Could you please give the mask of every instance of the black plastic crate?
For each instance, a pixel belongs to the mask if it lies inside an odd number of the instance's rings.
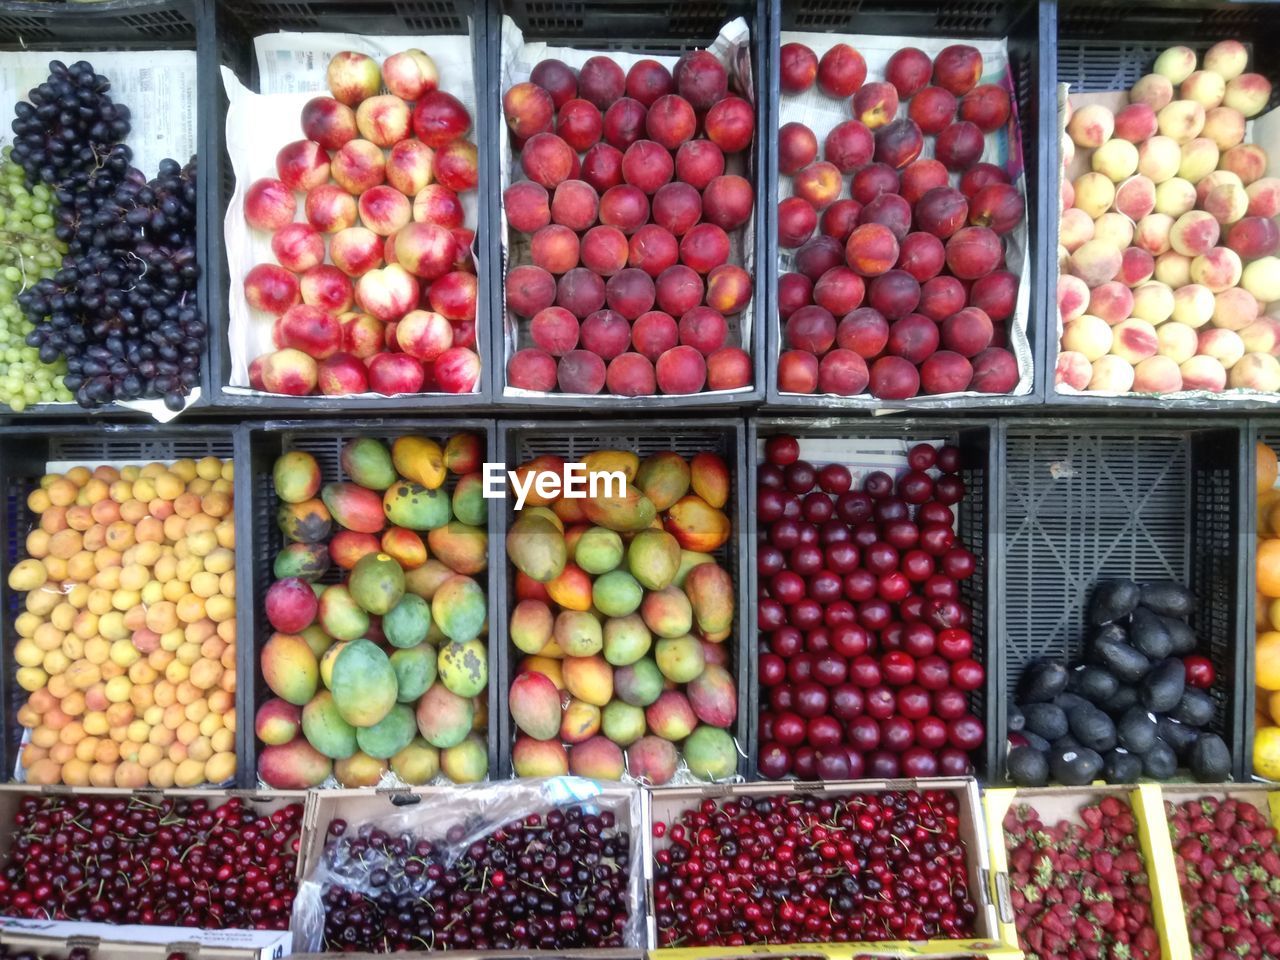
[[[207,53],[214,82],[210,95],[209,151],[211,172],[208,203],[216,221],[209,232],[217,257],[210,307],[212,333],[210,375],[217,393],[216,406],[282,414],[362,411],[374,414],[445,410],[458,413],[486,408],[491,394],[489,302],[484,290],[493,248],[489,208],[493,185],[486,115],[479,109],[488,103],[486,10],[481,0],[204,0],[211,23]],[[322,396],[288,397],[262,393],[231,393],[224,389],[230,382],[231,360],[228,338],[229,291],[244,279],[233,275],[222,248],[223,220],[235,189],[234,174],[225,140],[228,101],[218,68],[229,66],[241,82],[257,91],[260,82],[253,38],[280,31],[338,33],[371,36],[409,36],[468,35],[471,41],[477,108],[469,138],[477,144],[480,167],[475,230],[476,271],[480,284],[476,318],[477,346],[482,366],[477,392],[462,394],[436,392],[405,396]]]
[[[1002,705],[997,685],[997,623],[1001,601],[998,568],[999,541],[997,537],[999,458],[999,429],[994,420],[910,419],[887,421],[822,419],[749,418],[746,451],[748,468],[750,512],[749,535],[753,557],[760,533],[755,510],[759,466],[763,459],[763,442],[772,436],[789,435],[801,439],[839,440],[855,451],[867,444],[893,440],[902,440],[904,465],[907,446],[917,442],[941,440],[958,446],[962,454],[960,475],[965,485],[965,496],[955,507],[957,514],[957,543],[972,551],[977,561],[974,575],[961,583],[961,599],[972,612],[973,657],[986,669],[986,685],[970,693],[971,710],[986,726],[988,747],[974,754],[975,776],[986,784],[993,775],[989,749]],[[750,660],[750,736],[749,779],[759,779],[757,764],[759,745],[758,621],[757,617],[758,571],[754,561],[751,565],[751,599],[746,650]]]
[[[1271,419],[1256,418],[1249,421],[1244,441],[1246,489],[1241,493],[1249,509],[1246,530],[1248,552],[1245,565],[1248,580],[1243,609],[1245,615],[1242,629],[1245,649],[1241,665],[1241,679],[1238,686],[1243,703],[1241,708],[1243,753],[1241,779],[1263,779],[1255,774],[1253,768],[1253,740],[1258,726],[1256,718],[1258,712],[1267,712],[1259,703],[1259,691],[1256,685],[1256,639],[1259,615],[1256,563],[1258,539],[1268,526],[1267,519],[1258,508],[1258,497],[1267,491],[1259,489],[1256,467],[1256,445],[1266,445],[1274,451],[1280,451],[1280,424]]]
[[[621,0],[600,4],[529,0],[490,0],[489,101],[494,107],[485,120],[495,186],[489,232],[493,247],[489,277],[492,321],[491,356],[485,360],[493,372],[493,402],[500,407],[576,411],[586,403],[623,415],[638,410],[704,408],[740,408],[760,403],[765,394],[765,327],[769,318],[765,277],[769,269],[768,246],[772,225],[767,180],[768,29],[768,0],[674,0]],[[509,15],[527,40],[586,50],[669,57],[708,47],[725,24],[738,17],[746,19],[751,33],[749,73],[751,88],[740,93],[756,106],[756,135],[747,157],[746,177],[754,184],[753,261],[741,264],[752,277],[751,334],[740,346],[751,355],[753,380],[750,388],[729,394],[706,393],[625,398],[604,393],[593,399],[557,393],[506,396],[505,279],[507,268],[501,248],[502,228],[501,168],[510,158],[501,154],[499,125],[503,124],[501,76],[502,22]]]
[[[206,144],[212,118],[208,108],[217,71],[199,55],[207,27],[206,0],[110,0],[98,3],[38,2],[34,0],[15,0],[0,5],[0,61],[7,51],[65,51],[86,53],[91,63],[93,52],[129,51],[144,57],[147,51],[197,50],[196,125],[196,147],[198,156],[196,252],[202,270],[196,293],[201,312],[211,331],[210,306],[216,284],[208,242],[211,230],[210,211],[205,188],[213,173]],[[21,423],[24,418],[142,418],[146,415],[112,403],[88,410],[74,403],[34,403],[19,414],[0,407],[0,421]],[[201,397],[188,408],[188,414],[206,411],[212,402],[211,369],[212,333],[200,367]],[[0,120],[7,143],[13,105],[7,105]],[[173,157],[182,165],[189,157]],[[150,178],[156,170],[142,171]]]
[[[258,742],[253,727],[258,707],[273,696],[259,670],[259,650],[274,631],[265,617],[263,598],[274,580],[273,559],[286,542],[275,519],[278,506],[272,475],[275,460],[290,449],[311,453],[319,463],[324,483],[349,480],[339,465],[342,447],[349,439],[371,436],[388,442],[403,435],[424,435],[442,442],[454,433],[473,433],[484,437],[486,457],[494,460],[496,439],[493,421],[480,419],[354,420],[343,421],[325,420],[256,422],[243,425],[237,432],[237,527],[246,532],[242,551],[237,556],[238,671],[241,693],[238,699],[239,786],[256,789]],[[489,628],[486,641],[489,652],[488,716],[487,739],[490,777],[497,772],[498,642],[492,626],[501,609],[498,600],[501,541],[497,535],[497,501],[488,502],[488,540],[489,562],[485,583]],[[344,571],[332,567],[320,582],[337,583]]]
[[[1256,397],[1223,395],[1215,398],[1170,400],[1159,396],[1108,396],[1057,394],[1053,375],[1061,335],[1055,295],[1056,278],[1057,194],[1061,152],[1061,130],[1055,110],[1057,84],[1070,84],[1070,92],[1125,91],[1151,70],[1157,55],[1173,45],[1185,45],[1201,54],[1219,40],[1236,39],[1250,48],[1249,72],[1263,73],[1274,85],[1268,111],[1280,106],[1280,65],[1272,54],[1280,40],[1280,21],[1274,4],[1265,0],[1220,3],[1215,0],[1180,0],[1176,4],[1145,0],[1116,4],[1092,0],[1062,0],[1058,3],[1056,55],[1050,57],[1053,77],[1046,91],[1045,108],[1052,130],[1045,138],[1045,153],[1053,155],[1045,179],[1049,187],[1043,209],[1049,220],[1045,262],[1050,295],[1046,301],[1047,334],[1044,338],[1045,403],[1052,406],[1168,410],[1172,405],[1198,415],[1210,412],[1237,413],[1249,409],[1274,409],[1274,405]]]
[[[730,730],[739,748],[738,774],[749,776],[746,753],[751,747],[748,646],[749,623],[754,614],[749,585],[750,544],[746,465],[743,457],[746,433],[743,420],[710,418],[698,421],[683,420],[664,425],[616,420],[567,421],[498,421],[497,460],[511,470],[539,455],[555,455],[571,463],[598,449],[630,450],[642,458],[661,451],[673,451],[687,458],[699,452],[717,453],[732,473],[729,499],[724,508],[732,524],[731,538],[713,555],[735,583],[735,609],[731,636],[724,643],[732,645],[730,671],[734,677],[738,703],[737,717]],[[497,549],[503,553],[495,566],[501,570],[501,599],[496,614],[495,646],[499,653],[500,700],[498,720],[490,723],[498,729],[501,777],[513,777],[510,755],[515,736],[506,694],[521,652],[510,642],[509,619],[515,604],[515,569],[505,555],[506,534],[514,519],[514,499],[509,497],[497,503]]]
[[[3,491],[4,508],[0,515],[0,538],[5,552],[0,561],[0,605],[4,654],[0,659],[0,724],[4,725],[0,742],[0,783],[13,779],[24,731],[16,721],[16,713],[27,694],[16,684],[13,651],[19,638],[13,622],[23,607],[19,594],[8,587],[9,570],[26,556],[25,537],[39,522],[26,506],[27,495],[37,487],[49,461],[70,461],[87,464],[144,464],[155,461],[170,462],[184,458],[198,459],[211,455],[227,461],[233,458],[235,447],[232,427],[207,425],[162,426],[151,424],[98,423],[91,425],[0,426],[0,487]],[[237,735],[237,771],[244,766]],[[238,694],[235,700],[239,714],[241,699]]]
[[[851,4],[834,4],[818,0],[772,0],[771,19],[769,96],[770,152],[766,162],[769,221],[766,283],[769,289],[766,372],[767,378],[766,410],[856,411],[899,408],[915,411],[1017,408],[1043,403],[1046,375],[1041,356],[1044,342],[1052,333],[1045,320],[1057,305],[1053,285],[1057,277],[1048,270],[1056,243],[1056,219],[1049,215],[1057,206],[1056,151],[1044,148],[1057,125],[1052,69],[1056,8],[1055,0],[901,0],[875,0]],[[782,31],[820,32],[856,35],[992,39],[1007,39],[1025,172],[1029,267],[1021,281],[1029,290],[1027,333],[1033,364],[1032,388],[1025,396],[993,395],[941,398],[922,395],[902,401],[886,401],[869,396],[799,395],[779,392],[777,370],[782,334],[777,305],[779,247],[777,241],[778,167],[777,131],[781,114],[778,62]]]
[[[1196,608],[1190,620],[1202,653],[1212,660],[1218,676],[1210,692],[1218,707],[1210,729],[1221,735],[1232,752],[1234,777],[1246,770],[1242,684],[1252,647],[1244,638],[1253,602],[1247,571],[1251,541],[1248,471],[1252,470],[1251,450],[1246,457],[1244,427],[1235,421],[1114,420],[1030,420],[1005,423],[999,535],[1003,609],[998,647],[999,693],[1010,705],[1024,665],[1040,658],[1074,663],[1083,653],[1087,634],[1083,611],[1096,583],[1104,579],[1177,580],[1196,594]],[[991,783],[1005,779],[1006,710],[1001,708],[990,746],[993,752]]]

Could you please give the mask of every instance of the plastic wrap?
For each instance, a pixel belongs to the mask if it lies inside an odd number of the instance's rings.
[[[375,798],[385,803],[385,814],[354,820],[343,811],[343,794],[317,797],[318,817],[313,825],[326,849],[311,850],[294,905],[291,927],[296,952],[324,951],[325,889],[337,886],[370,896],[377,889],[368,882],[371,868],[362,861],[339,863],[329,850],[328,824],[335,819],[347,820],[345,835],[381,830],[393,836],[404,834],[433,843],[448,869],[462,858],[470,845],[489,836],[502,826],[530,815],[580,804],[591,813],[611,811],[617,820],[615,830],[628,832],[629,855],[627,889],[629,916],[623,935],[624,947],[641,948],[644,944],[645,913],[643,901],[643,822],[640,790],[573,777],[559,777],[462,786],[432,788]],[[420,896],[426,896],[434,883],[424,876],[415,881],[399,878]]]

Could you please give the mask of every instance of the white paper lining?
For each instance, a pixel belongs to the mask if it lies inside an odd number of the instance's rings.
[[[1247,388],[1226,388],[1220,392],[1204,390],[1182,390],[1170,393],[1154,394],[1075,389],[1069,385],[1057,383],[1055,377],[1053,388],[1056,393],[1073,396],[1118,397],[1145,397],[1166,400],[1207,400],[1227,403],[1242,401],[1280,404],[1280,393],[1266,393]],[[1263,148],[1268,158],[1266,177],[1280,177],[1280,107],[1246,122],[1245,143],[1257,144]],[[1116,112],[1129,103],[1128,91],[1070,94],[1070,84],[1058,84],[1058,127],[1065,138],[1067,125],[1066,106],[1069,101],[1074,109],[1089,103],[1099,103]],[[1059,187],[1064,176],[1072,180],[1090,169],[1089,160],[1093,150],[1076,148],[1072,163],[1065,170],[1059,169]],[[1054,342],[1060,343],[1063,326],[1058,304],[1055,284],[1054,300],[1051,309],[1055,324]],[[1055,207],[1059,212],[1054,218],[1055,261],[1059,247],[1056,241],[1060,225],[1060,198],[1055,196]],[[1276,304],[1267,304],[1260,314],[1274,314]],[[1055,263],[1055,276],[1061,276],[1060,263]],[[1058,353],[1054,351],[1055,366]]]
[[[126,142],[133,152],[132,163],[149,178],[156,176],[160,161],[169,157],[184,165],[196,152],[196,112],[197,54],[193,51],[148,51],[144,56],[136,52],[7,51],[0,56],[0,103],[11,104],[27,99],[28,92],[48,79],[50,62],[58,59],[68,65],[84,59],[92,64],[95,71],[111,80],[109,93],[114,102],[129,106],[131,130]],[[120,402],[115,405],[144,413],[159,422],[168,422],[180,414],[167,408],[161,399]],[[0,143],[9,144],[13,139],[7,113],[0,127]],[[199,399],[202,391],[198,385],[186,397],[187,406]],[[46,405],[71,411],[81,409],[74,403]]]
[[[552,46],[542,42],[525,43],[522,32],[510,17],[504,17],[501,35],[500,90],[507,91],[512,85],[528,80],[536,63],[554,57],[577,69],[599,51]],[[753,298],[738,315],[725,317],[729,327],[728,345],[738,345],[750,354],[755,297],[759,295],[759,278],[755,269],[754,228],[759,211],[754,209],[746,225],[730,233],[730,263],[742,266],[753,278]],[[750,29],[744,19],[738,18],[726,24],[708,49],[724,64],[730,75],[730,90],[740,87],[746,99],[753,100],[753,87],[750,72]],[[506,309],[505,282],[503,289],[503,328],[504,346],[502,378],[505,397],[535,397],[545,394],[506,385],[506,363],[519,347],[531,345],[527,321],[523,324]],[[508,229],[504,206],[500,206],[502,247],[504,270],[530,262],[528,238]],[[524,179],[510,145],[510,132],[505,122],[498,124],[502,191],[519,179]],[[672,69],[679,57],[609,51],[607,56],[626,71],[639,60],[652,59]],[[726,156],[725,173],[748,176],[747,157],[754,144],[738,156]],[[732,390],[700,391],[711,394],[729,396],[751,390],[754,384]],[[764,133],[759,117],[760,105],[753,104],[757,110],[757,137]],[[584,394],[567,394],[556,391],[556,396],[589,396]],[[617,394],[595,394],[621,399]]]
[[[1011,115],[1005,129],[986,136],[981,161],[996,164],[1007,171],[1029,207],[1029,200],[1018,121],[1018,106],[1007,51],[1007,41],[960,38],[857,36],[789,31],[781,33],[781,43],[798,42],[806,45],[819,57],[838,43],[851,43],[866,60],[868,81],[883,78],[889,56],[906,46],[914,46],[933,58],[947,45],[962,43],[975,47],[983,56],[983,73],[979,82],[998,84],[1010,93]],[[1008,348],[1016,359],[1020,378],[1010,395],[1027,395],[1032,389],[1034,359],[1027,334],[1032,281],[1028,223],[1026,217],[1005,236],[1008,266],[1020,279],[1014,313],[1007,322]],[[850,119],[849,100],[827,97],[816,85],[804,94],[780,96],[777,127],[790,122],[801,122],[812,130],[820,145],[833,127]],[[769,324],[776,357],[782,353],[782,325],[780,321]],[[934,399],[993,396],[976,390],[953,393],[919,396]],[[792,271],[795,253],[779,248],[779,272]],[[777,201],[792,195],[792,178],[779,174]],[[926,136],[921,158],[933,158],[935,137]],[[907,116],[908,101],[901,103],[898,116]],[[952,186],[959,182],[959,175],[951,174]]]
[[[327,92],[326,65],[335,53],[350,50],[366,54],[381,62],[394,53],[415,47],[426,51],[437,64],[443,90],[457,97],[467,108],[476,124],[482,122],[477,110],[471,37],[467,36],[366,36],[345,34],[280,32],[254,38],[262,93],[256,93],[241,83],[229,66],[220,68],[229,103],[226,124],[227,149],[235,177],[235,189],[224,217],[224,239],[231,279],[228,301],[231,368],[228,393],[247,395],[266,395],[249,387],[248,368],[252,360],[275,349],[271,335],[273,316],[249,307],[241,280],[255,264],[275,262],[268,232],[252,230],[243,217],[244,195],[256,179],[276,176],[275,159],[280,147],[303,138],[300,125],[301,108],[318,93]],[[468,228],[478,230],[478,190],[459,194]],[[488,333],[477,323],[477,352],[484,363]],[[305,221],[303,206],[299,201],[296,221]],[[373,398],[383,395],[368,393],[354,396]],[[432,394],[399,394],[419,398]],[[481,377],[472,392],[480,391]],[[475,140],[475,128],[466,137]]]

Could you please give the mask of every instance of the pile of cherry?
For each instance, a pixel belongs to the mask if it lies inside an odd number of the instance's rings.
[[[814,797],[776,796],[705,799],[696,807],[684,810],[673,824],[655,821],[654,908],[660,947],[735,946],[760,943],[815,943],[956,938],[972,935],[976,909],[969,895],[965,845],[959,834],[959,802],[951,792],[910,790]]]
[[[75,796],[25,796],[14,819],[9,853],[0,870],[0,915],[33,919],[80,920],[126,924],[195,926],[208,929],[287,930],[294,898],[297,849],[303,804],[292,803],[269,814],[260,814],[235,797],[215,806],[204,799],[135,796]]]
[[[818,468],[800,458],[799,442],[791,436],[768,439],[758,475],[757,514],[761,532],[758,546],[761,709],[758,771],[767,778],[827,779],[956,776],[971,772],[969,754],[984,743],[985,724],[970,712],[969,693],[983,686],[986,671],[972,655],[971,611],[961,598],[961,583],[975,573],[976,557],[956,539],[954,506],[965,496],[958,448],[920,443],[907,452],[907,470],[896,480],[880,470],[867,474],[860,490],[853,490],[850,469],[838,463]]]

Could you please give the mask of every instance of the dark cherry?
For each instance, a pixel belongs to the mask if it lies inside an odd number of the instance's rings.
[[[777,436],[766,439],[765,454],[768,463],[784,467],[794,463],[799,457],[799,443],[797,439],[791,436]]]
[[[824,609],[823,622],[829,628],[835,628],[856,623],[856,611],[852,603],[844,599],[838,599],[827,604]],[[840,584],[843,590],[843,579]]]
[[[894,486],[892,476],[882,471],[872,471],[864,478],[863,489],[872,499],[882,499],[891,495]]]
[[[968,708],[968,697],[961,691],[949,687],[934,693],[933,698],[933,708],[935,715],[944,720],[954,720],[967,714]]]
[[[947,740],[947,724],[941,719],[935,716],[925,716],[915,721],[915,740],[919,746],[931,750],[935,750],[943,746]]]
[[[851,683],[846,682],[833,687],[830,692],[830,708],[833,715],[842,720],[849,721],[863,713],[865,701],[865,697],[862,689]]]
[[[958,502],[963,499],[965,492],[964,482],[958,477],[953,475],[947,475],[938,479],[934,486],[934,497],[940,503],[948,506]]]
[[[760,465],[757,474],[757,485],[763,488],[782,489],[785,485],[783,469],[775,464],[768,463]]]
[[[926,656],[917,660],[915,682],[927,691],[941,691],[950,686],[950,663],[938,656]]]
[[[937,449],[929,443],[920,443],[912,447],[907,454],[907,461],[912,470],[919,471],[925,471],[933,467],[937,462]]]
[[[944,473],[955,473],[960,469],[961,461],[961,451],[955,445],[945,445],[938,450],[936,465]]]
[[[831,519],[834,513],[834,505],[828,495],[820,491],[815,491],[805,495],[802,505],[802,512],[805,519],[811,523],[819,524]]]
[[[786,467],[784,471],[785,483],[787,489],[794,494],[801,495],[805,494],[812,490],[816,481],[816,472],[812,464],[802,460],[797,460]]]
[[[792,626],[783,626],[772,632],[769,636],[770,651],[782,658],[788,658],[801,652],[804,645],[802,631]]]
[[[864,753],[875,749],[879,746],[880,732],[879,724],[875,718],[865,714],[853,718],[846,726],[846,736],[849,743],[856,748]]]
[[[860,491],[850,491],[838,496],[836,503],[836,513],[841,520],[849,524],[857,524],[868,520],[872,515],[872,499],[868,493]]]
[[[914,744],[914,728],[911,720],[901,716],[892,716],[880,721],[880,741],[882,748],[886,749],[895,753],[901,753]]]
[[[786,665],[781,657],[772,653],[760,655],[758,670],[760,683],[765,686],[774,686],[784,681],[786,674]]]
[[[869,600],[875,596],[877,577],[868,571],[859,569],[849,573],[844,577],[843,584],[844,596],[849,600],[855,602]]]
[[[829,709],[830,700],[827,687],[821,683],[810,680],[797,685],[794,692],[794,708],[796,713],[807,719],[825,715]]]
[[[870,649],[870,638],[866,630],[856,624],[850,623],[831,630],[831,646],[834,651],[842,656],[851,659],[861,656]]]
[[[852,480],[850,472],[843,464],[832,464],[824,465],[818,472],[818,483],[821,489],[829,494],[840,495],[850,490]]]

